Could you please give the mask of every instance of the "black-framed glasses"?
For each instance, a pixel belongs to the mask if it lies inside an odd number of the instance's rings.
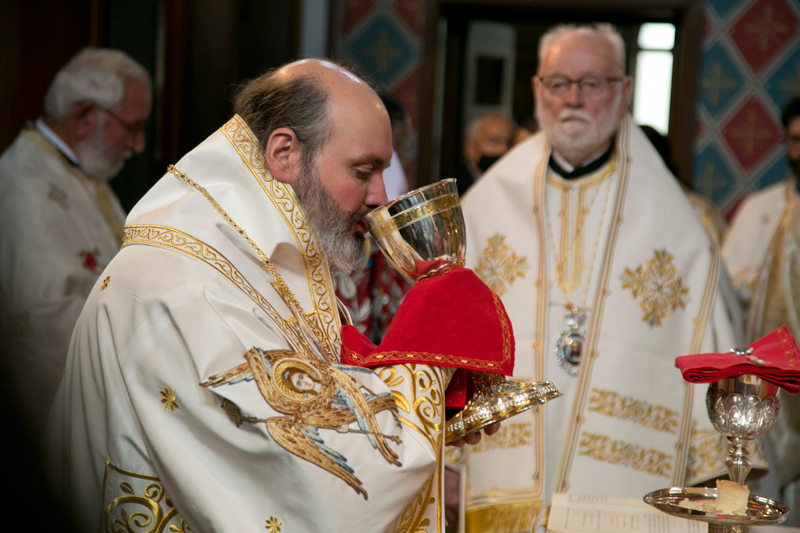
[[[111,117],[113,119],[126,129],[129,134],[134,137],[144,133],[150,123],[146,120],[142,120],[132,123],[124,120],[115,113],[104,107],[95,103],[94,107]]]
[[[575,80],[561,76],[544,77],[538,76],[537,77],[551,95],[558,97],[565,95],[570,89],[573,84],[577,84],[580,90],[585,96],[590,97],[598,96],[605,93],[611,83],[623,81],[625,77],[588,76]]]

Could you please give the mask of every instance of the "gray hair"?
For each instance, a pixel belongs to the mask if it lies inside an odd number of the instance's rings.
[[[125,96],[125,83],[127,79],[133,79],[147,88],[148,92],[152,90],[152,84],[150,76],[146,69],[123,51],[88,47],[82,50],[65,65],[55,76],[45,96],[45,113],[57,119],[61,119],[77,104],[89,101],[116,111],[122,107]]]
[[[302,149],[302,160],[305,166],[310,166],[331,135],[332,127],[328,92],[319,78],[311,73],[287,79],[279,74],[273,69],[246,84],[234,100],[234,110],[248,125],[258,140],[259,146],[262,153],[266,150],[266,144],[272,132],[281,127],[289,128],[294,132]]]
[[[576,30],[591,30],[607,40],[612,47],[617,63],[623,75],[626,71],[626,54],[624,41],[615,26],[609,23],[593,23],[580,25],[572,24],[564,24],[558,25],[550,29],[541,36],[539,43],[538,55],[539,61],[539,71],[544,62],[544,58],[552,43],[556,38],[566,33]]]

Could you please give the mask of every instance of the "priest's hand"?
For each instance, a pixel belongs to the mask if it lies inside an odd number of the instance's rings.
[[[482,437],[482,433],[479,430],[462,438],[446,444],[448,446],[462,447],[465,445],[475,445],[479,443]],[[491,436],[500,430],[501,422],[498,421],[488,426],[483,429],[487,436]]]

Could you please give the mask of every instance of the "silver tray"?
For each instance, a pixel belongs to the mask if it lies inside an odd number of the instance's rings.
[[[747,515],[730,515],[707,512],[679,507],[677,503],[686,498],[691,500],[716,499],[717,495],[715,488],[696,487],[688,488],[675,487],[651,492],[644,496],[644,502],[672,516],[718,524],[758,526],[779,524],[786,519],[789,511],[788,507],[781,503],[770,499],[751,494],[749,497]]]

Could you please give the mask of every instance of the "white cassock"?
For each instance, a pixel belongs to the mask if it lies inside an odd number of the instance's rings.
[[[35,434],[40,434],[63,372],[71,334],[86,299],[105,266],[119,250],[125,216],[117,198],[107,184],[91,179],[55,147],[36,127],[26,126],[0,159],[0,315],[0,325],[3,329],[2,370],[26,423]]]
[[[284,531],[442,531],[443,392],[451,375],[439,368],[420,365],[398,365],[366,370],[339,366],[340,320],[328,265],[291,188],[270,177],[254,136],[239,117],[235,117],[176,164],[178,170],[203,187],[270,260],[308,318],[299,322],[290,309],[291,296],[276,282],[243,235],[229,225],[205,196],[168,172],[137,205],[128,218],[123,249],[105,271],[103,284],[95,287],[78,322],[69,353],[66,373],[47,424],[48,464],[66,508],[76,510],[83,531],[117,531],[138,521],[148,521],[154,531]],[[292,389],[291,369],[300,369],[323,390],[317,394]],[[212,379],[218,387],[200,386]]]
[[[626,117],[622,121],[610,161],[586,176],[566,181],[549,169],[550,147],[541,133],[524,142],[506,155],[470,190],[463,202],[467,237],[467,263],[501,298],[512,320],[517,345],[514,378],[530,381],[551,380],[565,396],[503,422],[500,432],[467,450],[462,484],[466,532],[527,532],[543,525],[553,492],[639,498],[651,490],[691,484],[725,473],[723,438],[712,428],[705,407],[706,387],[687,384],[674,364],[675,357],[698,352],[727,351],[742,337],[733,325],[718,292],[721,265],[718,250],[677,183],[641,130]],[[584,336],[582,355],[577,366],[556,361],[556,342],[565,330]],[[572,331],[567,323],[567,301],[578,309],[583,321]]]
[[[793,179],[788,179],[769,186],[745,198],[735,215],[729,230],[723,242],[722,253],[733,283],[742,301],[747,303],[751,301],[760,270],[764,262],[771,239],[785,213],[789,200],[793,201],[799,196]]]

